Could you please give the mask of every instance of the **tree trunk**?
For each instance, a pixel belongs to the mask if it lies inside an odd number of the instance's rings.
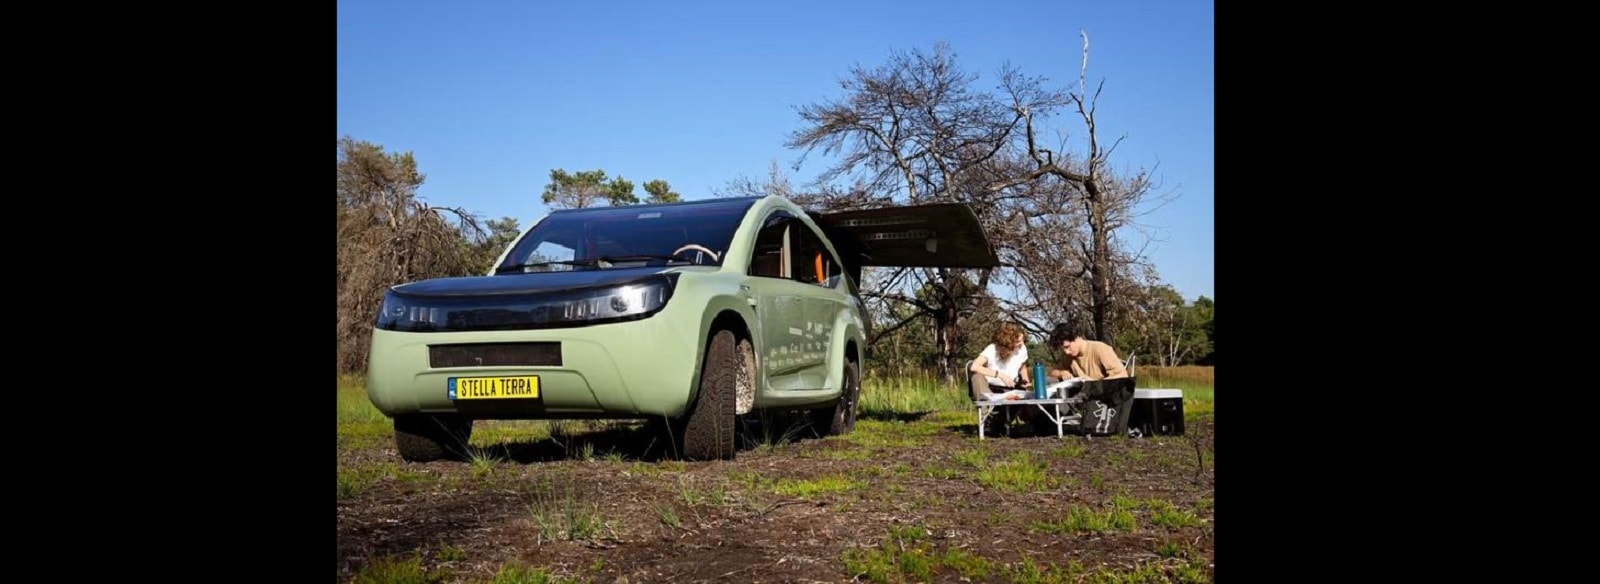
[[[956,310],[947,304],[937,308],[935,312],[935,344],[938,352],[937,363],[942,381],[948,383],[956,380],[954,345]]]
[[[1091,307],[1093,327],[1091,338],[1105,342],[1109,342],[1114,338],[1110,323],[1111,304],[1112,300],[1110,281],[1111,264],[1109,250],[1110,242],[1106,227],[1106,202],[1101,194],[1097,193],[1098,189],[1090,189],[1086,202],[1089,212],[1089,219],[1091,234],[1091,260],[1089,268],[1091,280]]]

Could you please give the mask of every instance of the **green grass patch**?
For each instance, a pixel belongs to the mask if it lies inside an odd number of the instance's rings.
[[[386,479],[390,479],[414,483],[425,479],[426,475],[416,471],[401,468],[396,462],[382,462],[351,467],[342,467],[337,470],[338,500],[356,496],[368,490],[373,485]]]
[[[467,558],[465,551],[456,546],[441,543],[441,546],[436,555],[439,560],[443,562],[462,561]]]
[[[1015,522],[1016,517],[1010,513],[1006,512],[995,512],[984,515],[984,520],[985,524],[990,527],[997,527],[1009,525]]]
[[[890,526],[887,535],[877,547],[848,550],[841,556],[846,570],[856,577],[862,577],[871,582],[884,583],[926,582],[930,581],[937,565],[943,561],[936,557],[930,545],[926,542],[927,532],[922,526]]]
[[[535,568],[514,564],[502,566],[489,584],[574,584],[581,581],[572,578],[556,577],[543,568]]]
[[[720,484],[696,485],[690,477],[680,476],[678,480],[680,500],[690,507],[706,504],[717,506],[725,505],[729,499],[725,486]]]
[[[970,404],[964,404],[960,409],[939,411],[929,414],[923,418],[923,422],[933,424],[942,428],[950,428],[976,424],[976,415]]]
[[[377,446],[393,437],[392,422],[372,405],[366,393],[363,379],[359,376],[341,375],[338,379],[337,397],[336,401],[338,446],[346,448],[363,448]]]
[[[338,421],[341,426],[347,423],[374,422],[388,423],[388,418],[373,406],[367,395],[363,376],[339,375],[337,385],[337,405]]]
[[[582,501],[569,486],[557,488],[545,483],[531,493],[528,508],[533,524],[537,527],[542,538],[556,540],[591,540],[603,531],[610,531],[610,526],[601,513],[597,503]]]
[[[550,422],[542,420],[480,420],[475,422],[472,435],[469,441],[470,446],[486,447],[514,443],[535,443],[552,437]]]
[[[1131,568],[1122,568],[1102,566],[1090,571],[1076,561],[1070,561],[1064,566],[1054,563],[1042,565],[1031,562],[1024,562],[1006,567],[1003,574],[1004,579],[1014,583],[1033,584],[1065,584],[1069,583],[1124,584],[1209,583],[1210,579],[1205,576],[1204,563],[1191,560],[1188,564],[1179,566],[1165,565],[1153,562],[1142,563]]]
[[[976,469],[982,469],[988,467],[988,451],[984,449],[978,448],[959,451],[952,455],[952,461],[961,466]]]
[[[676,512],[672,507],[664,505],[656,505],[654,509],[661,523],[670,527],[678,528],[681,524],[681,520]]]
[[[1146,506],[1151,512],[1150,522],[1154,525],[1163,527],[1176,528],[1199,526],[1204,523],[1192,512],[1181,509],[1169,501],[1157,499],[1151,499],[1146,502]]]
[[[1143,460],[1146,454],[1139,450],[1124,450],[1126,451],[1113,452],[1105,456],[1106,461],[1115,464],[1137,463]]]
[[[485,447],[468,446],[467,452],[472,474],[476,478],[484,478],[492,474],[497,464],[503,459]]]
[[[919,433],[916,428],[922,425],[872,420],[859,420],[854,432],[842,438],[846,441],[864,447],[887,449],[917,448],[931,444],[931,434]],[[937,432],[937,427],[932,428]]]
[[[862,461],[870,459],[876,450],[869,448],[831,448],[826,450],[821,451],[821,457],[829,460],[852,461]]]
[[[668,474],[680,474],[687,469],[686,463],[679,461],[662,461],[657,463],[635,462],[629,465],[628,473],[650,478],[659,478]]]
[[[735,470],[728,473],[727,477],[737,485],[753,491],[770,490],[771,486],[775,484],[776,479],[753,471]]]
[[[767,452],[796,442],[811,431],[810,420],[800,416],[763,409],[753,414],[754,418],[749,424],[741,424],[738,429],[738,433],[745,442],[754,445],[755,452]]]
[[[994,569],[993,563],[985,557],[960,549],[948,549],[940,558],[941,565],[953,570],[966,579],[975,581],[985,579]]]
[[[1048,466],[1044,461],[1035,461],[1030,453],[1023,451],[1011,453],[1008,459],[978,470],[975,477],[979,484],[991,488],[1019,492],[1030,492],[1051,489],[1057,484],[1056,479],[1048,474]]]
[[[862,487],[864,483],[837,476],[832,476],[809,480],[800,480],[784,478],[776,481],[773,490],[776,494],[806,498],[825,493],[841,492]]]
[[[408,558],[400,558],[385,556],[374,559],[358,571],[351,580],[351,584],[428,584],[436,581],[423,572],[420,558],[415,556]]]
[[[1081,442],[1075,441],[1070,441],[1049,450],[1050,456],[1060,458],[1077,458],[1082,456],[1086,453],[1087,449]]]
[[[1137,524],[1133,515],[1129,510],[1115,508],[1102,511],[1098,511],[1078,506],[1070,506],[1066,518],[1030,522],[1030,530],[1053,534],[1094,533],[1115,532],[1132,532]]]
[[[1069,561],[1065,567],[1052,563],[1044,566],[1030,561],[1009,566],[1005,571],[1005,575],[1011,582],[1019,584],[1064,584],[1077,582],[1082,579],[1084,571],[1083,567],[1075,561]]]
[[[860,415],[864,418],[887,417],[947,410],[958,410],[972,407],[968,390],[955,383],[945,384],[934,375],[921,374],[904,377],[884,377],[873,375],[865,376],[862,382],[860,405]]]
[[[374,478],[367,473],[359,471],[347,471],[342,469],[337,472],[337,499],[341,500],[357,496],[366,490],[374,482]]]
[[[1170,541],[1161,544],[1156,548],[1155,553],[1162,558],[1172,558],[1185,557],[1188,553],[1183,543]]]

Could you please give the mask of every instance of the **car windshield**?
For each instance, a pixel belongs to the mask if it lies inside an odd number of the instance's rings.
[[[553,212],[526,233],[496,268],[496,274],[673,264],[720,265],[735,232],[754,199],[714,199],[710,200],[660,205],[587,208]]]

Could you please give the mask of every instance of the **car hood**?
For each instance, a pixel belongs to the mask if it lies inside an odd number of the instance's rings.
[[[639,281],[654,275],[684,271],[682,267],[657,267],[617,268],[552,272],[518,273],[489,276],[442,278],[408,283],[394,287],[392,291],[403,296],[418,298],[494,296],[535,294],[552,291],[572,291],[618,285]]]

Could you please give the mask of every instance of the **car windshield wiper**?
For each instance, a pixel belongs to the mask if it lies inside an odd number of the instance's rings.
[[[680,261],[687,262],[688,260],[682,259],[674,256],[662,254],[627,254],[629,255],[607,256],[603,256],[596,258],[598,261],[614,263],[615,262],[649,260],[656,259],[668,261]]]
[[[595,260],[554,260],[550,261],[528,262],[497,268],[496,273],[503,273],[509,271],[541,266],[556,265],[571,265],[575,266],[586,265],[592,265]]]
[[[496,274],[514,270],[556,264],[576,266],[606,268],[617,262],[649,260],[656,259],[670,262],[675,261],[689,262],[687,260],[664,254],[629,254],[613,256],[607,255],[594,258],[532,262],[512,265],[497,269]]]

